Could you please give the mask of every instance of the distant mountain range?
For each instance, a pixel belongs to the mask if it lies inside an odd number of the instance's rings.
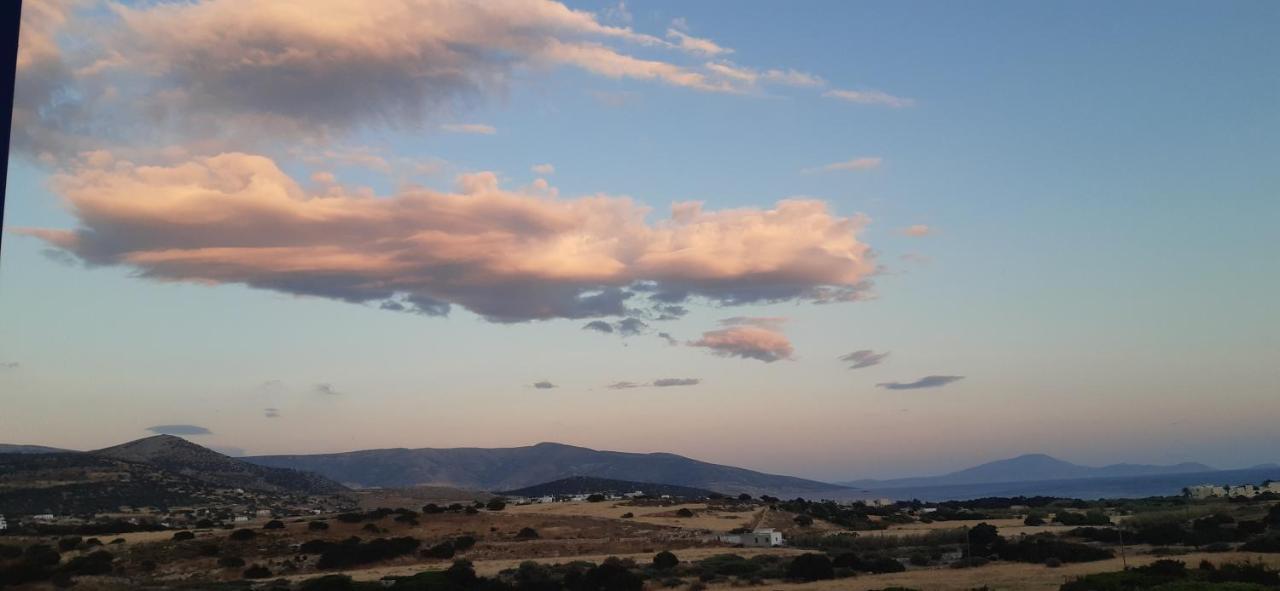
[[[732,493],[819,496],[823,493],[842,490],[841,486],[800,478],[768,474],[745,469],[708,463],[669,453],[632,453],[598,450],[555,443],[542,443],[532,446],[509,448],[439,448],[369,450],[330,454],[258,456],[239,458],[259,465],[315,472],[352,487],[401,487],[430,484],[477,490],[513,490],[574,476],[582,476],[683,486]]]
[[[8,444],[0,444],[0,454],[12,453],[13,454],[39,454],[50,453],[69,452],[70,450],[44,446],[34,445]]]
[[[1043,454],[1028,454],[991,462],[967,469],[936,476],[878,480],[865,479],[837,483],[846,486],[873,490],[878,489],[999,483],[1145,476],[1213,472],[1214,468],[1200,463],[1181,463],[1172,465],[1116,464],[1099,467],[1084,466],[1065,461]]]
[[[497,492],[496,494],[508,496],[531,497],[575,495],[598,493],[617,494],[637,492],[652,496],[661,496],[666,495],[694,499],[710,497],[717,493],[710,490],[681,486],[578,476],[576,476],[514,490]]]

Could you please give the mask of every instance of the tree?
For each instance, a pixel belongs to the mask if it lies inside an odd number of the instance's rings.
[[[177,541],[182,541],[194,539],[195,537],[194,533],[184,530],[173,533],[172,540]]]
[[[738,496],[738,500],[741,501],[749,501],[753,500],[751,495],[746,493],[743,493]]]
[[[539,538],[538,532],[532,528],[528,527],[523,527],[516,535],[516,539],[534,539]]]
[[[786,577],[793,580],[804,581],[813,581],[830,579],[834,578],[834,569],[831,561],[826,555],[811,553],[807,553],[796,557],[788,566],[786,570]]]
[[[235,541],[246,541],[254,539],[257,534],[253,530],[242,528],[234,531],[229,535],[229,539]]]
[[[282,521],[278,520],[270,520],[263,525],[263,529],[270,530],[285,529],[285,525]]]
[[[676,512],[676,516],[684,518],[693,517],[694,513],[690,509],[686,508],[681,508]]]
[[[994,545],[1001,541],[1001,538],[996,527],[984,522],[976,525],[969,529],[968,534],[968,541],[976,554],[988,554]]]
[[[312,531],[321,531],[328,530],[330,526],[327,522],[321,521],[312,521],[308,523],[308,529]]]
[[[653,566],[658,569],[663,570],[667,570],[673,568],[678,565],[680,561],[676,555],[669,551],[663,551],[656,554],[653,559]]]
[[[793,520],[798,526],[802,527],[806,527],[811,526],[814,522],[813,518],[807,515],[800,514],[796,516]]]
[[[1024,525],[1029,526],[1040,526],[1045,524],[1044,518],[1037,514],[1029,514],[1024,520]]]
[[[489,501],[485,506],[488,510],[493,511],[502,511],[507,506],[504,500],[500,498],[494,498]]]
[[[587,502],[601,502],[606,499],[605,495],[597,493],[596,494],[592,494],[587,497]]]

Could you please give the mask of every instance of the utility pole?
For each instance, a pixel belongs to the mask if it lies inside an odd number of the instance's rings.
[[[1120,549],[1122,560],[1123,570],[1127,570],[1127,559],[1123,537],[1123,527],[1118,524],[1116,528],[1119,538]]]

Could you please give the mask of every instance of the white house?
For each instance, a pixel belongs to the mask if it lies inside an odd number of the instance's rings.
[[[7,530],[7,523],[3,515],[0,515],[0,532]]]
[[[771,528],[760,528],[748,533],[736,534],[725,534],[718,537],[719,541],[730,544],[737,545],[741,545],[745,547],[775,547],[784,545],[785,543],[781,532]]]

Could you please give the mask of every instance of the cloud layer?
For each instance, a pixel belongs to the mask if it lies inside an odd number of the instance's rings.
[[[933,388],[945,386],[963,379],[965,376],[929,375],[912,382],[890,382],[877,384],[878,387],[894,390],[903,390]]]
[[[379,305],[388,309],[443,316],[456,304],[497,322],[629,315],[639,305],[653,318],[666,317],[671,305],[696,297],[721,305],[793,300],[821,302],[863,299],[876,266],[869,248],[857,238],[863,218],[834,216],[823,202],[809,199],[783,199],[772,208],[705,211],[699,202],[673,204],[669,218],[647,223],[649,209],[625,197],[598,195],[562,200],[549,191],[519,192],[501,189],[493,172],[462,175],[453,194],[412,187],[382,198],[332,185],[308,191],[264,156],[228,153],[169,166],[142,166],[96,151],[80,159],[77,166],[52,181],[80,223],[76,230],[24,229],[92,265],[123,265],[153,279],[211,284],[234,283],[273,291]],[[723,351],[734,340],[767,339],[767,332],[741,330],[704,335],[703,344]],[[613,329],[642,331],[638,324]],[[777,339],[766,345],[781,354]]]

